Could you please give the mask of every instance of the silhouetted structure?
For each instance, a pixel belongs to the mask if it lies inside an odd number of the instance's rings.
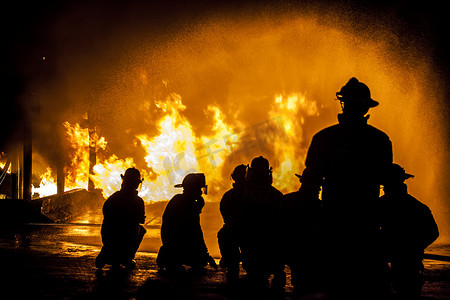
[[[244,269],[247,271],[247,276],[251,285],[262,286],[266,286],[268,277],[273,274],[272,287],[282,288],[285,284],[285,278],[284,267],[280,255],[280,237],[276,234],[280,231],[279,224],[279,211],[283,194],[271,185],[272,179],[272,172],[268,160],[261,156],[253,159],[247,173],[247,180],[243,186],[236,189],[237,202],[239,205],[239,214],[235,222],[239,237]]]
[[[324,129],[314,135],[307,154],[300,192],[303,199],[316,199],[322,187],[322,212],[320,222],[320,243],[318,257],[320,264],[317,268],[319,277],[319,282],[328,292],[348,295],[352,290],[356,293],[363,291],[372,295],[385,292],[386,286],[383,275],[385,269],[379,247],[379,231],[376,210],[380,188],[383,178],[392,163],[392,145],[386,134],[367,123],[369,116],[365,116],[369,109],[379,104],[371,98],[369,87],[353,77],[335,94],[341,103],[343,112],[337,116],[340,123]]]
[[[423,284],[423,272],[424,268],[422,262],[424,250],[438,238],[439,234],[438,228],[430,209],[425,205],[412,196],[408,194],[407,185],[403,182],[414,175],[407,174],[403,168],[397,164],[392,164],[388,178],[384,185],[384,190],[385,194],[380,198],[381,214],[381,226],[385,244],[387,257],[391,264],[392,280],[394,290],[400,295],[408,299],[420,296]]]
[[[245,181],[247,169],[246,165],[243,164],[236,166],[231,175],[231,176],[234,181],[233,188],[227,191],[223,196],[220,203],[220,212],[223,218],[224,224],[217,234],[219,247],[222,257],[221,262],[226,269],[227,279],[232,280],[237,279],[239,275],[239,265],[241,261],[241,256],[237,229],[236,226],[236,222],[239,212],[239,207],[238,198],[235,194],[243,185]]]
[[[126,170],[124,175],[121,175],[123,181],[120,191],[117,191],[106,200],[103,206],[103,212],[104,218],[101,231],[103,246],[99,254],[96,259],[96,264],[97,268],[102,269],[106,263],[116,267],[122,265],[126,267],[133,267],[135,263],[134,257],[146,231],[142,225],[145,221],[145,211],[143,199],[139,197],[137,189],[141,182],[140,172],[135,168],[130,168]]]
[[[157,264],[161,270],[172,272],[178,272],[184,265],[192,267],[195,271],[201,269],[209,263],[212,267],[218,268],[213,259],[209,254],[204,239],[202,229],[200,223],[200,215],[205,203],[202,197],[202,188],[206,188],[205,177],[203,173],[191,173],[184,177],[182,184],[175,185],[175,187],[183,187],[183,193],[175,195],[166,206],[162,219],[161,235],[162,245],[159,251],[157,259]]]
[[[311,275],[315,267],[314,252],[317,241],[316,235],[317,233],[317,227],[321,206],[319,198],[303,198],[300,191],[284,194],[280,215],[281,229],[279,233],[282,238],[282,246],[283,244],[282,254],[283,262],[289,266],[291,271],[291,281],[295,289],[297,294],[302,294],[307,292],[311,284]],[[295,173],[301,182],[301,176]]]

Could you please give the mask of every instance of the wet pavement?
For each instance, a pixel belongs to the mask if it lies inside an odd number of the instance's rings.
[[[250,290],[246,288],[243,270],[237,284],[231,286],[226,280],[224,271],[220,268],[216,271],[208,266],[203,274],[193,274],[188,271],[180,277],[171,278],[159,273],[156,264],[156,253],[160,246],[159,229],[150,227],[139,251],[136,256],[137,265],[135,269],[114,271],[106,269],[98,273],[93,263],[101,247],[100,226],[89,224],[60,224],[54,225],[30,224],[9,229],[2,228],[0,239],[0,287],[3,295],[10,295],[7,299],[249,299],[275,299],[295,299],[288,275],[288,285],[282,293],[272,293],[268,290],[261,291]],[[426,270],[425,274],[424,299],[450,299],[450,263],[425,260]],[[431,249],[432,253],[448,255],[448,245],[436,246]],[[216,257],[217,263],[220,257]]]
[[[1,273],[0,281],[2,294],[12,295],[10,299],[239,299],[243,297],[243,289],[229,286],[223,269],[215,270],[210,267],[205,268],[204,272],[200,274],[194,274],[187,268],[186,272],[175,278],[159,273],[156,263],[157,251],[160,245],[159,229],[147,227],[148,231],[136,256],[136,268],[129,270],[110,270],[107,265],[101,273],[95,268],[94,261],[101,248],[100,226],[88,224],[29,224],[20,227],[4,231],[0,237],[0,263]],[[278,294],[277,298],[291,299],[292,287],[287,287],[283,295]],[[241,273],[243,286],[245,273]],[[219,257],[215,260],[219,264]]]

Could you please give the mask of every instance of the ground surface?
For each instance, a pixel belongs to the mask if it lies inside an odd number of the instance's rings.
[[[137,266],[134,270],[113,272],[106,269],[102,272],[96,272],[94,260],[100,248],[99,227],[77,225],[55,226],[35,225],[4,231],[0,237],[0,287],[3,295],[11,295],[1,299],[249,299],[275,298],[280,299],[294,299],[292,286],[288,285],[283,293],[273,293],[269,290],[257,291],[246,288],[245,274],[241,270],[241,277],[238,283],[234,285],[228,284],[223,269],[216,270],[207,267],[203,274],[193,274],[189,272],[175,279],[159,273],[155,261],[157,253],[150,251],[139,251],[136,256]],[[431,261],[425,261],[426,267],[424,293],[424,299],[450,299],[450,263]],[[156,237],[152,237],[150,229],[150,235],[143,243],[143,249],[157,249]],[[445,251],[436,246],[435,251]]]

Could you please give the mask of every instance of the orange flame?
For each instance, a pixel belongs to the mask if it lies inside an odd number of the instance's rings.
[[[45,173],[40,176],[41,180],[40,185],[37,187],[32,186],[32,194],[38,194],[41,196],[47,196],[51,195],[56,194],[57,190],[57,185],[55,180],[52,174],[52,172],[51,168],[47,167]]]
[[[293,175],[302,171],[304,167],[303,163],[305,159],[306,153],[306,149],[299,149],[299,145],[302,137],[302,126],[305,121],[304,117],[307,116],[319,115],[317,105],[315,101],[308,101],[304,95],[294,93],[286,96],[282,95],[276,96],[273,103],[273,107],[269,114],[272,118],[276,118],[283,132],[275,136],[273,142],[276,145],[275,150],[275,157],[279,158],[279,165],[275,168],[273,173],[274,181],[274,185],[286,193],[291,188],[298,185],[298,178]]]
[[[185,175],[191,172],[204,172],[211,191],[219,196],[230,184],[223,181],[223,170],[225,163],[239,147],[241,134],[234,132],[232,126],[224,121],[225,116],[218,106],[208,105],[204,113],[212,116],[211,134],[207,136],[196,135],[189,121],[182,113],[186,108],[180,95],[173,93],[163,100],[155,102],[156,107],[164,113],[158,123],[159,135],[153,136],[142,134],[136,136],[147,153],[145,157],[147,168],[140,168],[144,180],[138,194],[147,202],[170,199],[178,191],[173,184],[180,183]],[[262,139],[273,146],[274,156],[278,160],[271,162],[274,166],[274,186],[287,193],[292,187],[298,185],[298,179],[292,174],[302,172],[305,150],[297,149],[298,142],[302,135],[302,126],[305,116],[318,115],[318,109],[315,101],[308,101],[304,95],[297,94],[275,96],[268,115],[270,120],[264,123],[263,129],[256,139]],[[94,174],[89,175],[89,142],[97,149],[106,149],[107,145],[105,138],[96,136],[89,138],[89,130],[78,125],[65,122],[66,134],[72,150],[70,154],[71,164],[65,168],[66,178],[66,189],[87,188],[89,177],[94,183],[95,187],[101,189],[105,198],[121,188],[121,176],[128,167],[138,167],[131,156],[120,160],[114,153],[109,158],[99,159],[93,168]],[[41,187],[32,189],[42,196],[56,193],[56,185],[51,169],[47,167],[47,172],[42,175]],[[234,128],[242,127],[239,121],[235,121]],[[295,121],[300,118],[300,122]]]

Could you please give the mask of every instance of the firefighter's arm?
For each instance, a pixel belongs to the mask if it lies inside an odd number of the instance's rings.
[[[140,224],[144,224],[145,222],[146,217],[145,214],[145,205],[142,199],[141,200],[139,206],[140,206],[139,209],[139,220],[138,220]]]
[[[439,236],[439,230],[436,222],[432,214],[431,210],[427,210],[426,214],[425,215],[425,228],[424,245],[424,249],[425,249],[435,241]]]
[[[322,184],[323,174],[323,163],[325,159],[324,151],[323,150],[325,147],[316,136],[314,136],[310,145],[305,162],[306,167],[303,172],[301,180],[302,184],[299,190],[302,198],[307,199],[318,199],[320,188]]]

